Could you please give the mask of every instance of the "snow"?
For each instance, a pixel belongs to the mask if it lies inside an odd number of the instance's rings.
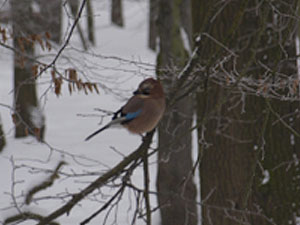
[[[31,120],[33,124],[36,128],[42,128],[45,124],[44,112],[42,111],[40,107],[36,107],[30,106],[32,107],[29,107],[30,112]]]
[[[183,27],[180,27],[180,33],[184,48],[188,53],[190,57],[192,54],[192,50],[190,46],[192,46],[191,42],[190,44],[189,41],[188,35]]]
[[[50,71],[37,80],[39,84],[38,91],[40,99],[40,107],[31,111],[35,122],[39,127],[45,121],[46,127],[45,144],[41,144],[31,137],[19,139],[14,139],[14,125],[11,119],[13,98],[13,71],[12,52],[0,47],[0,64],[1,68],[0,85],[0,114],[2,118],[7,144],[0,156],[0,174],[1,178],[0,193],[0,223],[8,216],[16,213],[17,209],[11,207],[14,201],[18,202],[19,210],[31,210],[46,216],[64,204],[70,194],[79,192],[104,172],[115,165],[138,147],[141,142],[141,138],[121,129],[109,129],[87,142],[84,142],[85,137],[109,121],[111,117],[93,109],[98,108],[110,111],[116,111],[129,97],[143,78],[155,75],[155,53],[147,49],[147,33],[148,5],[147,1],[135,1],[129,0],[124,2],[125,29],[121,29],[111,25],[109,11],[110,5],[108,1],[93,1],[95,20],[96,39],[97,46],[92,48],[87,52],[82,51],[77,32],[73,36],[70,43],[57,63],[59,69],[76,68],[82,79],[98,83],[100,94],[93,93],[86,95],[82,92],[74,92],[70,95],[67,84],[63,82],[61,95],[57,97],[49,86],[51,78]],[[86,198],[77,206],[73,208],[68,216],[65,215],[56,220],[62,224],[78,224],[101,207],[103,202],[115,193],[114,189],[107,187],[102,188]],[[135,208],[135,197],[133,192],[125,192],[117,211],[113,211],[106,224],[113,224],[114,220],[118,224],[130,224]],[[33,198],[41,198],[28,205],[24,205],[24,195],[33,187],[49,177],[52,171],[62,159],[68,164],[61,168],[62,177],[54,181],[54,185],[36,194]],[[150,158],[151,171],[150,188],[155,191],[156,155]],[[143,187],[143,177],[142,168],[138,168],[132,176],[132,183],[139,187]],[[54,46],[53,50],[39,58],[39,60],[50,63],[59,48]],[[106,212],[92,220],[89,224],[104,224]],[[158,212],[153,215],[153,224],[158,224]],[[64,31],[73,23],[66,18]],[[151,201],[152,207],[157,206],[156,197],[152,196]],[[27,221],[20,224],[37,224],[33,221]],[[145,224],[142,219],[138,219],[136,224]],[[56,196],[52,201],[46,198],[50,196]],[[63,174],[70,174],[75,176],[67,176]],[[90,113],[97,116],[88,116]],[[85,176],[88,172],[92,175]]]
[[[270,180],[270,174],[268,170],[263,170],[263,175],[264,177],[261,183],[263,185],[267,184]]]

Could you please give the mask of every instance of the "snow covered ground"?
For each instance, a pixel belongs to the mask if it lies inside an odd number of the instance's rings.
[[[70,95],[66,84],[64,84],[61,96],[57,97],[52,89],[48,89],[51,77],[49,73],[38,80],[39,85],[38,89],[41,102],[41,107],[44,111],[46,119],[46,144],[38,143],[34,138],[14,139],[14,126],[11,118],[12,110],[0,105],[0,114],[2,118],[7,144],[0,156],[0,222],[10,215],[17,213],[18,209],[9,207],[16,202],[20,206],[19,210],[30,210],[46,216],[65,202],[64,195],[78,192],[99,176],[103,172],[117,164],[124,156],[119,153],[127,155],[136,149],[141,142],[141,138],[121,129],[111,129],[84,143],[84,138],[99,127],[100,116],[86,116],[91,114],[104,115],[93,109],[98,108],[113,111],[117,110],[128,98],[139,82],[146,77],[154,76],[155,53],[147,49],[148,1],[129,0],[124,2],[125,29],[121,29],[110,24],[109,1],[105,1],[93,1],[96,32],[96,47],[92,47],[87,53],[83,52],[76,31],[70,45],[65,51],[58,63],[60,70],[75,67],[84,78],[100,83],[100,95],[92,94],[86,95],[82,92]],[[72,209],[69,216],[60,217],[57,221],[63,224],[78,224],[102,206],[101,201],[108,200],[110,195],[114,193],[110,188],[100,189],[101,194],[91,196]],[[1,70],[0,83],[0,103],[11,106],[13,102],[13,75],[12,52],[0,47],[0,66]],[[53,170],[61,159],[67,162],[61,172],[79,175],[57,180],[52,187],[38,193],[35,197],[45,197],[39,201],[35,201],[28,206],[24,205],[24,196],[30,188],[49,176],[47,169]],[[130,224],[135,208],[135,197],[132,192],[125,193],[117,211],[113,211],[106,224]],[[154,155],[150,160],[151,164],[151,190],[155,190],[156,159]],[[143,187],[142,167],[133,174],[133,183],[138,186]],[[94,219],[88,224],[103,224],[106,212]],[[40,59],[50,63],[59,47],[50,54]],[[158,213],[153,216],[153,225],[158,223]],[[72,22],[66,19],[64,31],[68,28]],[[111,117],[105,116],[102,121],[102,125],[109,121]],[[155,196],[151,199],[152,207],[157,205]],[[27,221],[20,224],[37,224],[33,221]],[[96,174],[89,176],[79,176],[92,172]],[[55,195],[56,199],[50,200],[46,197]],[[143,220],[138,220],[137,224],[144,224]]]

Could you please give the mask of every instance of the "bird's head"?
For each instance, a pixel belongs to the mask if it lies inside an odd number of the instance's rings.
[[[159,98],[164,97],[164,94],[162,86],[159,81],[156,80],[152,78],[147,78],[149,79],[146,79],[140,83],[138,89],[132,94],[137,95],[138,95],[145,98],[151,97],[154,98]]]

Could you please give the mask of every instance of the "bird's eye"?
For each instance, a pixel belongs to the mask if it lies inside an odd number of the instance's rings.
[[[150,89],[147,88],[142,90],[142,94],[147,95],[151,94],[150,93]]]

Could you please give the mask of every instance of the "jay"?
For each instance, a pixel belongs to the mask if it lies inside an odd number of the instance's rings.
[[[90,139],[107,128],[118,125],[121,125],[129,130],[129,132],[136,134],[140,134],[153,130],[156,126],[162,117],[165,110],[165,99],[164,92],[162,86],[159,81],[152,78],[148,78],[140,83],[138,89],[134,92],[132,97],[128,101],[125,105],[115,112],[111,122],[106,125],[93,133],[86,138],[86,141]]]

